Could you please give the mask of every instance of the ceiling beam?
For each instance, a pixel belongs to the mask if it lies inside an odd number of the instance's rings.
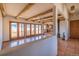
[[[44,24],[53,25],[53,22],[45,22],[47,23],[42,23]]]
[[[36,21],[44,19],[52,18],[53,20],[53,16],[51,15],[38,19],[32,20],[30,21]]]
[[[29,10],[34,4],[35,3],[30,3],[24,7],[21,11],[22,12],[18,13],[18,16],[17,14],[16,18],[21,15],[21,14],[27,10]]]
[[[43,23],[48,22],[53,22],[53,20],[51,19],[47,19],[40,22],[45,22]]]
[[[51,19],[43,19],[41,20],[36,20],[38,21],[42,21],[40,22],[45,21],[54,21]]]
[[[44,17],[39,19],[42,20],[40,19],[45,19],[53,17],[51,14],[50,16]]]
[[[51,9],[47,10],[44,12],[38,14],[26,19],[26,20],[39,16],[44,15],[53,11],[52,7]]]
[[[53,21],[53,19],[44,19],[46,20],[42,20],[45,21]]]
[[[6,12],[5,11],[2,3],[0,3],[0,8],[2,15],[3,18],[6,14]]]

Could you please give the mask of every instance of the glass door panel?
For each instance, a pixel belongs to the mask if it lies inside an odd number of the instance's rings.
[[[36,34],[38,34],[38,25],[36,25]]]
[[[17,23],[11,23],[11,38],[17,38],[18,34],[17,36]]]
[[[34,24],[31,24],[31,35],[34,35]]]
[[[27,36],[30,36],[30,24],[27,24],[27,29],[26,27],[27,31]]]
[[[41,34],[41,25],[39,25],[39,34]]]
[[[19,37],[24,37],[24,24],[20,23],[19,24]]]
[[[46,33],[46,25],[44,25],[44,33]]]

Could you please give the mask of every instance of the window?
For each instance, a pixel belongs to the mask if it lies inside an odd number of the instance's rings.
[[[41,34],[41,25],[39,25],[39,34]]]
[[[31,35],[34,35],[34,24],[31,24]]]
[[[42,25],[45,26],[43,28],[45,34],[46,32],[46,25]]]
[[[46,29],[46,25],[44,25],[44,29]]]
[[[44,33],[46,33],[46,25],[44,25],[38,24],[40,25],[36,24],[31,24],[29,23],[27,24],[19,22],[10,22],[10,35],[11,39],[14,39],[21,38],[25,37],[26,34],[26,37],[33,35],[35,35],[36,33],[36,35]]]
[[[11,23],[11,38],[17,38],[17,33],[18,35],[17,30],[17,23]]]
[[[20,23],[19,24],[19,37],[24,37],[24,24]]]
[[[27,24],[27,36],[30,36],[30,24]]]
[[[36,25],[36,34],[38,34],[38,25]]]

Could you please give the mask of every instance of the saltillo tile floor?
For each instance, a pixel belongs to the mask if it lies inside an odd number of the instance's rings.
[[[63,40],[60,38],[58,40],[58,56],[79,56],[79,39],[75,39]]]

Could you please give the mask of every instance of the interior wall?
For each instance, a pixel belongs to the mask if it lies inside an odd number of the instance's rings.
[[[2,27],[3,22],[2,24],[3,21],[1,13],[1,10],[0,12],[0,51],[2,46],[2,43],[3,35],[2,31],[3,33],[2,29],[3,31],[3,25]]]
[[[60,21],[59,26],[60,24],[59,28],[59,32],[61,39],[63,37],[63,33],[65,33],[65,21]]]

